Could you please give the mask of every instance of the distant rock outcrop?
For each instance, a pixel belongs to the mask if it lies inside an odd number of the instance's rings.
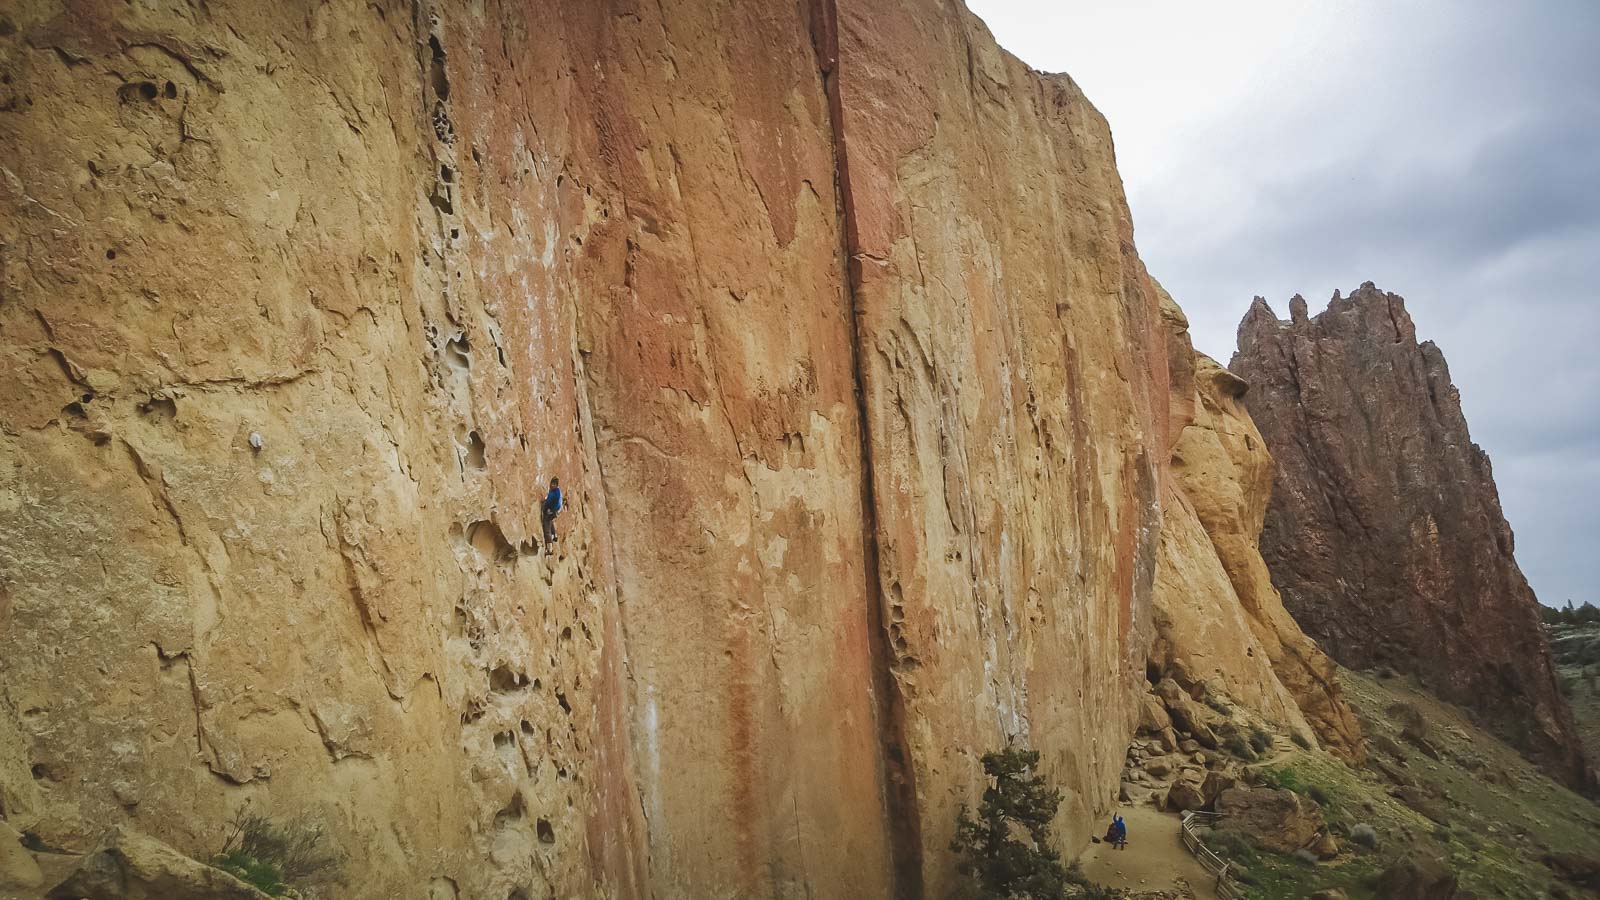
[[[1475,706],[1496,720],[1502,731],[1553,772],[1574,785],[1590,781],[1568,709],[1558,691],[1533,593],[1513,558],[1513,535],[1502,514],[1487,455],[1472,441],[1442,354],[1432,342],[1419,343],[1401,298],[1365,284],[1347,299],[1335,294],[1327,311],[1310,319],[1302,297],[1291,300],[1291,321],[1279,321],[1264,300],[1257,298],[1239,328],[1239,349],[1230,366],[1253,386],[1245,402],[1277,464],[1277,480],[1261,540],[1261,550],[1284,602],[1304,629],[1341,663],[1356,668],[1383,664],[1419,675],[1445,699]]]
[[[1181,309],[1164,296],[1163,319],[1167,326],[1171,385],[1169,427],[1173,442],[1153,597],[1156,638],[1149,658],[1153,683],[1168,673],[1188,690],[1213,685],[1240,704],[1296,733],[1311,731],[1332,751],[1352,760],[1361,756],[1360,727],[1341,693],[1333,664],[1285,610],[1257,546],[1273,482],[1273,463],[1262,438],[1241,403],[1248,385],[1208,357],[1193,351]]]

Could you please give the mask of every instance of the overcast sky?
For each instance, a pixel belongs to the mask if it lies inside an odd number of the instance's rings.
[[[1301,292],[1315,315],[1338,288],[1348,293],[1365,280],[1405,297],[1421,338],[1440,344],[1460,391],[1474,438],[1490,455],[1523,570],[1544,603],[1600,601],[1600,195],[1600,0],[1103,0],[967,0],[1005,46],[1037,69],[1070,72],[1111,122],[1142,258],[1187,312],[1198,348],[1227,363],[1237,325],[1253,295],[1262,295],[1286,318],[1288,297]]]

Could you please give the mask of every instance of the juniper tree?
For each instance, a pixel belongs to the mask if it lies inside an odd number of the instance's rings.
[[[961,856],[958,871],[973,878],[986,897],[1010,900],[1037,900],[1060,897],[1068,880],[1059,852],[1052,846],[1050,826],[1062,799],[1060,791],[1049,786],[1043,776],[1034,772],[1040,753],[1008,746],[1004,751],[984,754],[982,764],[992,783],[985,791],[975,819],[964,804],[960,810],[951,850]]]

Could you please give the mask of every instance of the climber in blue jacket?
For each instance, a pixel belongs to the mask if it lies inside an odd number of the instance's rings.
[[[555,518],[564,508],[563,494],[559,486],[559,478],[551,478],[549,490],[542,504],[541,517],[546,553],[550,551],[557,538],[554,523]]]

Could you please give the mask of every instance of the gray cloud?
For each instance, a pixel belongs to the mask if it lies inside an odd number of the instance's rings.
[[[1315,312],[1333,292],[1368,280],[1406,297],[1420,334],[1445,350],[1476,440],[1490,453],[1522,567],[1547,603],[1600,598],[1600,367],[1600,40],[1600,4],[1589,0],[1406,0],[1345,2],[1307,27],[1255,0],[1224,2],[1215,34],[1198,34],[1177,3],[1130,0],[1126,14],[1038,0],[968,0],[1004,43],[1039,68],[1072,72],[1112,122],[1143,257],[1188,313],[1199,348],[1225,361],[1233,349],[1235,328],[1251,297],[1260,293],[1283,314],[1289,295],[1303,292]],[[1078,15],[1094,29],[1069,27]]]

